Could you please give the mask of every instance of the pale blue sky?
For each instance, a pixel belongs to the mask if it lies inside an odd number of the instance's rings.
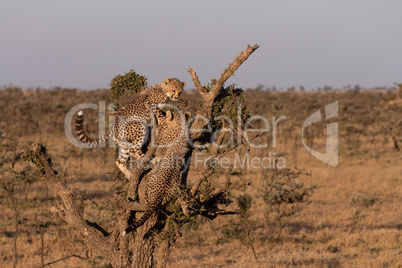
[[[213,1],[126,1],[84,0],[56,1],[52,0],[22,1],[3,0],[0,5],[0,86],[11,84],[24,87],[75,87],[83,89],[107,88],[110,80],[117,74],[134,69],[148,77],[150,84],[159,82],[165,77],[176,77],[188,83],[187,88],[194,88],[186,68],[194,68],[199,75],[202,83],[208,82],[209,77],[218,77],[220,73],[247,44],[259,44],[260,48],[244,63],[230,80],[245,88],[259,85],[285,87],[304,85],[307,89],[327,85],[335,87],[358,84],[364,87],[391,86],[394,81],[402,82],[402,1],[347,0],[327,1],[318,0],[238,1],[221,0]]]

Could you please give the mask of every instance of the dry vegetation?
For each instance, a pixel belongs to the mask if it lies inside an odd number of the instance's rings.
[[[212,221],[198,220],[181,228],[181,235],[168,261],[168,267],[309,267],[402,267],[402,155],[400,151],[402,144],[402,105],[388,102],[397,99],[394,91],[360,90],[313,92],[277,92],[255,89],[244,91],[245,103],[253,114],[262,115],[270,120],[274,116],[287,116],[278,124],[277,147],[265,149],[251,149],[249,156],[268,157],[270,153],[285,159],[288,170],[284,171],[244,168],[233,168],[219,171],[221,181],[231,178],[251,181],[251,185],[233,193],[236,201],[231,206],[240,208],[240,214],[223,216]],[[50,211],[60,200],[45,184],[37,182],[37,176],[29,164],[18,160],[27,140],[34,140],[46,145],[55,162],[60,178],[72,188],[77,188],[76,196],[84,217],[105,227],[116,217],[110,202],[110,193],[122,187],[121,182],[112,180],[116,153],[113,148],[81,149],[70,144],[64,135],[64,119],[70,108],[81,103],[112,103],[108,90],[82,91],[73,89],[29,90],[7,87],[0,91],[0,106],[2,117],[0,124],[0,175],[1,179],[0,202],[1,209],[0,258],[3,267],[12,267],[17,253],[17,267],[37,267],[49,265],[55,267],[99,267],[104,258],[87,248],[78,233]],[[335,168],[326,165],[308,154],[301,142],[301,127],[305,119],[315,111],[336,100],[339,100],[339,166]],[[310,126],[305,132],[307,143],[316,150],[325,151],[326,121]],[[98,121],[97,110],[87,112],[89,131],[96,135]],[[194,90],[181,95],[196,109],[201,97]],[[268,133],[255,142],[268,141],[272,146],[272,133]],[[248,152],[242,147],[228,154],[233,160],[235,152],[244,155]],[[188,181],[193,182],[199,175],[196,170],[189,173]]]

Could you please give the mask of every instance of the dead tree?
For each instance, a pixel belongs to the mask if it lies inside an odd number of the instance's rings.
[[[187,179],[189,168],[182,173],[180,197],[151,217],[140,227],[135,231],[124,237],[120,235],[127,227],[130,219],[141,217],[142,212],[146,210],[147,206],[143,201],[147,170],[141,165],[132,167],[130,180],[127,184],[128,190],[127,199],[116,195],[113,201],[116,207],[118,219],[113,229],[108,232],[97,224],[84,219],[74,198],[74,191],[68,187],[57,178],[51,158],[42,145],[32,143],[28,145],[25,154],[25,158],[30,160],[36,166],[42,177],[42,180],[55,190],[61,198],[62,202],[58,207],[52,210],[81,233],[87,245],[103,256],[112,267],[165,267],[173,245],[180,234],[180,227],[198,217],[205,217],[211,220],[221,215],[236,214],[235,210],[224,209],[231,201],[229,195],[230,191],[248,184],[246,181],[231,181],[230,177],[223,185],[213,186],[212,182],[217,176],[217,170],[214,164],[217,160],[243,144],[247,146],[247,142],[258,135],[248,136],[243,124],[249,117],[247,110],[242,104],[241,89],[231,86],[225,87],[224,84],[247,58],[260,46],[250,46],[248,45],[223,72],[219,80],[212,80],[209,84],[202,86],[195,71],[191,68],[187,69],[199,94],[202,98],[202,104],[191,122],[189,136],[191,143],[201,145],[196,148],[192,147],[185,160],[189,164],[193,150],[206,150],[206,145],[211,143],[211,137],[215,130],[214,143],[221,144],[237,135],[239,139],[224,148],[211,146],[208,151],[208,156],[200,176],[189,184]],[[235,121],[232,126],[226,120],[212,120],[218,115],[226,115]],[[155,154],[155,150],[149,149],[144,157],[150,158]]]

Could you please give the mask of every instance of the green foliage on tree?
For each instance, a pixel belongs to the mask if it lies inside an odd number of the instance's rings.
[[[137,74],[134,70],[131,70],[123,75],[117,74],[112,80],[110,84],[110,97],[114,100],[114,104],[118,110],[121,106],[120,99],[127,91],[129,94],[133,92],[137,93],[141,91],[141,89],[147,86],[147,78],[141,74]]]
[[[22,159],[27,162],[29,161],[33,163],[37,168],[38,175],[39,174],[45,174],[45,169],[42,164],[42,159],[41,161],[40,157],[41,152],[45,157],[46,162],[48,163],[50,167],[54,167],[54,164],[51,157],[47,152],[47,150],[45,146],[41,146],[40,148],[40,152],[35,153],[28,149],[35,143],[32,141],[28,141],[25,146],[24,149],[24,154],[22,155]]]
[[[230,140],[234,140],[234,136],[241,132],[251,114],[249,110],[244,104],[243,89],[237,87],[233,84],[229,86],[223,85],[213,104],[211,116],[212,117],[211,124],[211,133],[217,133],[225,129],[229,129],[234,132],[223,131],[225,135],[220,143],[225,144]],[[202,87],[208,92],[212,89],[217,82],[217,79],[213,79],[208,83]],[[228,144],[235,146],[236,147],[241,145],[234,142]],[[207,140],[210,141],[210,137],[206,136],[204,142]],[[203,101],[200,102],[200,110],[203,105]],[[234,124],[230,126],[229,122]]]

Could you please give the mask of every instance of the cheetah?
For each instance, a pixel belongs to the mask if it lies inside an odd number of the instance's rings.
[[[143,155],[143,151],[148,141],[149,127],[152,115],[151,110],[155,114],[157,118],[161,118],[161,111],[154,106],[166,103],[169,99],[177,101],[186,83],[181,81],[176,78],[164,78],[163,82],[147,88],[142,92],[126,107],[122,110],[117,112],[115,123],[111,130],[104,135],[95,139],[88,137],[84,130],[84,119],[83,112],[79,111],[76,118],[76,132],[79,140],[89,147],[96,147],[107,142],[112,136],[119,147],[119,155],[116,164],[121,171],[129,178],[130,173],[126,166],[129,156],[139,158]]]
[[[123,237],[128,233],[136,229],[145,223],[153,213],[157,211],[161,207],[166,205],[172,198],[176,196],[179,191],[181,173],[185,163],[185,156],[189,150],[189,146],[185,135],[187,114],[181,116],[177,111],[166,111],[166,119],[159,127],[158,145],[168,145],[160,151],[163,153],[156,168],[151,172],[145,187],[145,194],[144,198],[149,207],[142,217],[128,227],[122,234]]]

